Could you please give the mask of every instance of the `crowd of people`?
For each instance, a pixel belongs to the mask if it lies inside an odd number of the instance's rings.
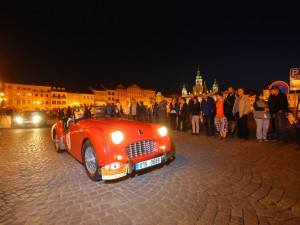
[[[206,93],[202,93],[202,100],[200,104],[198,98],[191,92],[188,103],[184,97],[180,97],[178,104],[174,99],[170,105],[170,119],[171,117],[170,128],[178,132],[183,132],[190,131],[191,135],[199,135],[200,122],[204,128],[204,134],[208,136],[214,136],[218,134],[220,140],[227,141],[229,137],[233,137],[236,133],[238,138],[247,140],[249,136],[248,119],[251,110],[249,97],[244,94],[244,90],[240,88],[235,92],[233,88],[229,87],[226,96],[221,93],[216,93],[216,101]],[[267,103],[263,98],[263,94],[258,94],[253,105],[254,109],[253,116],[256,123],[256,137],[259,142],[266,142],[272,139],[276,140],[282,143],[283,145],[287,143],[287,127],[286,120],[288,120],[292,126],[292,134],[298,146],[298,150],[300,150],[300,105],[298,102],[296,117],[288,110],[288,103],[287,96],[275,85],[271,90],[271,94]],[[272,124],[272,128],[268,129],[270,124]]]
[[[188,103],[184,97],[179,97],[179,99],[173,99],[169,106],[170,128],[177,132],[189,132],[193,135],[200,135],[200,122],[204,129],[203,133],[208,136],[215,136],[218,134],[220,140],[227,141],[236,134],[238,138],[247,140],[249,136],[248,121],[248,117],[251,110],[249,97],[244,94],[244,90],[240,88],[236,91],[231,87],[229,87],[226,95],[220,92],[216,93],[216,101],[205,92],[202,95],[201,104],[197,97],[191,92]],[[266,142],[272,139],[278,140],[283,144],[287,144],[287,139],[286,118],[292,126],[292,134],[297,143],[300,151],[300,105],[298,102],[296,117],[289,111],[287,97],[276,85],[271,90],[268,102],[263,99],[263,94],[258,94],[253,105],[254,109],[253,116],[256,123],[256,137],[259,142]],[[131,103],[127,102],[124,109],[117,98],[113,104],[107,102],[105,109],[105,117],[119,117],[135,121],[157,123],[167,126],[167,102],[163,96],[161,101],[157,103],[155,98],[151,98],[151,106],[144,105],[143,101],[138,102],[134,99],[131,99]],[[68,118],[72,115],[72,109],[69,107],[62,109],[57,109],[57,118],[61,119]],[[88,117],[91,113],[91,107],[83,105],[85,117]],[[273,126],[269,129],[270,124]]]

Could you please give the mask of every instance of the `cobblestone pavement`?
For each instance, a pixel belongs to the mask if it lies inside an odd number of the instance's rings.
[[[166,225],[177,224],[233,224],[300,224],[300,153],[293,150],[294,145],[279,146],[275,143],[258,143],[254,140],[244,141],[232,139],[225,143],[213,138],[177,133],[171,133],[176,149],[176,160],[170,164],[136,176],[132,178],[126,178],[112,182],[100,182],[96,183],[89,180],[85,173],[83,166],[67,153],[59,154],[55,152],[50,136],[50,128],[40,129],[4,129],[0,131],[0,224],[126,224],[162,224]]]

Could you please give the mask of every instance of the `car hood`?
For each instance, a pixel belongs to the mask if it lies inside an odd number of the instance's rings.
[[[102,131],[108,135],[109,135],[114,131],[118,130],[122,132],[124,135],[124,139],[131,138],[129,139],[134,138],[137,140],[155,139],[159,137],[158,129],[159,125],[149,123],[145,123],[128,120],[117,118],[103,118],[99,119],[90,119],[82,121],[80,121],[81,126],[92,127],[96,127],[102,129]]]

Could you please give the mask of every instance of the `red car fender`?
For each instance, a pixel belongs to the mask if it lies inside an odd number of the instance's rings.
[[[107,165],[110,161],[110,157],[111,158],[107,140],[102,129],[91,127],[86,129],[81,130],[82,133],[84,133],[84,137],[82,142],[81,151],[81,160],[80,160],[82,163],[83,151],[83,147],[84,143],[88,138],[92,143],[93,145],[97,155],[98,160],[98,164],[99,166],[103,166]]]
[[[54,142],[54,132],[55,132],[59,140],[63,135],[63,127],[61,122],[59,122],[55,124],[52,126],[51,136],[52,134],[52,139]]]

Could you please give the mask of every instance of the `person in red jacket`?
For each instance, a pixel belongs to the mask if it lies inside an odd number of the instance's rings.
[[[226,136],[226,135],[228,131],[228,117],[230,114],[230,105],[228,101],[225,99],[224,101],[222,93],[217,93],[216,96],[217,100],[216,105],[216,109],[215,122],[217,131],[220,133],[220,140],[222,140],[227,141]]]

